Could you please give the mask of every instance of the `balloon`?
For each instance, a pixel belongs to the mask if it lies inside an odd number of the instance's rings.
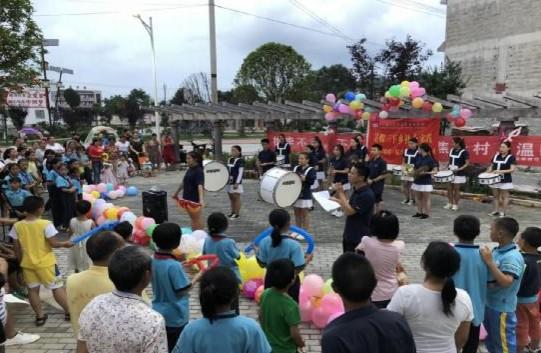
[[[363,105],[363,103],[355,100],[351,102],[349,106],[351,109],[356,110],[362,109]]]
[[[126,190],[124,189],[119,189],[117,190],[116,191],[116,192],[118,196],[119,198],[120,196],[120,198],[125,196],[126,192]]]
[[[325,114],[325,120],[329,122],[333,122],[337,120],[338,115],[337,114],[333,112],[330,112]]]
[[[118,218],[118,208],[114,207],[106,209],[103,213],[103,217],[104,217],[108,220],[117,220]]]
[[[135,221],[135,227],[141,229],[143,229],[142,222],[145,217],[141,216],[138,216]]]
[[[157,226],[156,224],[153,224],[149,226],[146,230],[146,234],[150,237],[152,237],[152,235],[154,231]]]
[[[131,186],[127,188],[126,195],[129,196],[136,196],[138,192],[138,190],[135,186]]]
[[[414,98],[412,102],[412,106],[416,109],[421,109],[424,103],[424,100],[421,98]]]
[[[121,207],[119,208],[118,209],[118,214],[119,220],[125,212],[129,212],[131,210],[127,207]]]
[[[400,87],[400,92],[399,96],[402,97],[409,97],[411,92],[409,86],[404,86]]]
[[[409,90],[410,86],[410,82],[406,80],[404,81],[402,81],[400,85],[402,87],[407,87]]]
[[[391,95],[389,91],[386,91],[384,95],[384,97],[388,99],[389,97],[390,99]]]
[[[109,191],[107,194],[107,195],[110,199],[114,200],[118,198],[118,196],[117,192],[113,190],[114,191]]]
[[[389,90],[390,96],[395,97],[399,97],[400,95],[400,86],[398,85],[392,85]]]
[[[120,221],[122,222],[126,221],[130,223],[133,227],[135,224],[135,222],[137,217],[134,213],[130,211],[127,211],[121,214]]]
[[[350,91],[348,92],[344,95],[344,98],[349,101],[351,101],[355,100],[355,93]]]
[[[332,313],[325,311],[321,306],[316,308],[312,311],[312,321],[316,327],[321,329],[325,327],[328,321],[331,314]]]
[[[91,194],[84,192],[83,191],[82,198],[83,200],[88,201],[89,201],[89,199],[93,197]]]
[[[329,102],[334,104],[336,101],[336,96],[332,93],[330,93],[325,96],[325,100]]]
[[[426,101],[423,103],[422,110],[426,112],[431,112],[432,110],[432,104],[430,102]]]
[[[299,310],[300,308],[301,320],[303,322],[310,322],[312,319],[312,313],[314,309],[312,302],[310,300],[306,300],[306,301],[300,303]]]
[[[91,191],[91,195],[95,198],[97,199],[100,198],[100,192],[99,192],[95,190],[93,191]]]
[[[441,113],[443,111],[443,107],[441,103],[435,102],[437,103],[434,103],[432,107],[432,111],[435,113]]]
[[[310,299],[310,298],[306,293],[302,287],[302,285],[299,291],[299,303],[304,303],[302,302],[309,301]],[[302,281],[301,282],[302,284]]]
[[[419,87],[418,90],[419,96],[422,96],[426,95],[426,89],[422,87]]]
[[[379,117],[382,119],[384,119],[388,118],[389,115],[387,111],[382,111],[379,113]]]
[[[319,276],[314,274],[309,274],[311,275],[306,276],[302,284],[302,287],[306,294],[310,297],[320,297],[322,294],[324,283],[323,279]]]
[[[254,299],[255,298],[255,294],[257,290],[262,284],[262,280],[260,279],[252,279],[243,284],[243,294],[246,298],[250,299]]]
[[[199,240],[203,240],[203,241],[207,238],[208,234],[203,230],[196,230],[191,233],[191,235],[195,238],[193,239]]]
[[[345,104],[340,104],[338,108],[338,111],[343,114],[345,114],[349,113],[349,107]]]
[[[327,279],[329,280],[325,281],[323,288],[323,293],[326,294],[330,293],[334,293],[334,291],[332,287],[333,280],[331,279]]]
[[[141,224],[140,228],[144,229],[142,230],[147,230],[150,226],[156,224],[155,220],[152,218],[148,217],[144,217],[141,221],[140,226]]]
[[[101,225],[105,223],[108,220],[103,216],[99,216],[96,221],[97,225]]]
[[[333,110],[333,108],[332,107],[328,105],[324,105],[323,107],[323,111],[326,113],[332,112]]]
[[[362,120],[366,121],[369,120],[370,116],[370,113],[365,111],[361,116]]]
[[[464,118],[460,117],[461,118],[457,118],[454,123],[456,127],[461,127],[465,126],[466,123]]]
[[[106,199],[108,198],[108,193],[106,190],[104,193],[103,191],[100,195],[101,198]]]
[[[461,109],[460,112],[460,117],[466,120],[472,116],[473,114],[471,110],[469,109]]]
[[[102,183],[101,183],[97,185],[96,190],[101,193],[105,192],[107,191],[107,187],[106,184]]]
[[[416,81],[411,81],[409,85],[411,90],[416,89],[414,88],[419,88],[420,86],[418,82]]]
[[[336,319],[344,314],[344,312],[338,312],[331,314],[329,317],[328,322],[327,320],[327,325]]]
[[[362,93],[360,93],[355,96],[355,100],[360,101],[364,100],[366,99],[366,95]]]
[[[329,293],[324,296],[321,301],[320,306],[327,312],[332,313],[341,312],[339,311],[344,312],[344,306],[341,298],[338,294],[334,293]]]
[[[82,189],[83,193],[91,193],[94,189],[93,185],[83,185]]]
[[[114,187],[112,183],[107,183],[106,186],[106,190],[109,191],[113,191],[114,189]]]
[[[264,291],[265,290],[263,285],[260,285],[257,289],[255,293],[255,300],[259,305],[261,297]]]

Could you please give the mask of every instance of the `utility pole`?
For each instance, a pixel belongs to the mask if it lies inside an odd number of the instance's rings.
[[[163,90],[164,96],[163,94],[164,100],[165,105],[167,101],[167,95],[166,90],[167,92],[167,87],[165,83],[163,86]]]
[[[49,95],[49,83],[47,77],[47,64],[45,61],[45,50],[43,45],[42,43],[41,49],[41,53],[42,69],[44,78],[43,81],[45,91],[45,95],[46,107],[49,123],[49,126],[52,127],[53,123],[52,124],[51,111]]]
[[[211,102],[217,105],[218,101],[217,76],[217,65],[216,42],[215,8],[214,0],[209,0],[209,26],[210,48],[210,58],[211,80]],[[214,158],[217,160],[221,160],[222,156],[222,121],[217,120],[213,122],[214,154]]]

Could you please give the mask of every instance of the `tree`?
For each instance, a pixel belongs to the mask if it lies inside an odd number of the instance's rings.
[[[419,41],[414,40],[409,34],[404,43],[392,39],[386,41],[386,48],[381,50],[375,58],[376,62],[382,64],[385,78],[387,81],[387,85],[393,83],[399,83],[405,80],[411,81],[418,78],[422,71],[423,65],[433,54],[431,50],[425,50],[425,44]]]
[[[291,46],[270,42],[261,46],[249,54],[244,60],[235,80],[236,85],[252,85],[260,96],[266,100],[278,102],[284,98],[292,91],[294,87],[302,82],[310,72],[311,65],[306,61],[304,57],[295,51]]]
[[[13,107],[8,109],[8,113],[11,120],[16,129],[19,130],[23,128],[25,124],[25,120],[28,113],[27,111],[21,108],[17,107]]]
[[[421,73],[419,80],[430,94],[441,99],[447,99],[448,94],[460,96],[463,90],[466,86],[466,82],[464,82],[462,74],[462,68],[459,62],[454,62],[448,59],[439,67],[429,68]]]
[[[36,84],[35,79],[39,74],[40,50],[43,38],[40,30],[32,18],[33,8],[32,4],[30,0],[2,0],[0,3],[0,91],[21,84]]]
[[[250,85],[239,85],[232,90],[233,99],[235,103],[253,104],[255,102],[260,100],[258,93],[254,86]]]
[[[179,90],[178,88],[173,97],[170,101],[170,104],[179,105],[185,104],[189,102],[188,101],[186,98],[186,89],[183,87],[179,88]]]
[[[126,112],[127,102],[126,98],[119,95],[116,95],[109,98],[105,98],[104,101],[103,114],[110,119],[113,115],[117,115],[121,117],[126,117]]]
[[[366,38],[363,38],[356,43],[347,47],[350,53],[353,66],[351,72],[357,81],[357,87],[366,92],[371,98],[375,98],[376,92],[376,78],[377,74],[376,65],[376,61],[374,57],[370,56],[365,46]]]
[[[86,126],[90,126],[94,118],[93,110],[86,108],[76,108],[74,109],[62,109],[62,118],[70,130],[74,132],[80,128]]]
[[[330,92],[341,95],[347,91],[355,89],[357,85],[356,80],[349,69],[342,65],[338,64],[327,67],[325,66],[322,67],[314,73],[314,85],[312,89],[318,94],[318,100],[324,97],[325,94]]]
[[[144,112],[142,107],[146,107],[151,105],[151,99],[149,95],[145,91],[141,89],[133,89],[128,96],[126,100],[126,109],[125,113],[129,124],[132,129],[136,126],[139,121],[143,120],[144,116]]]
[[[210,87],[210,80],[209,75],[203,72],[199,72],[190,75],[184,80],[183,85],[187,91],[185,91],[186,95],[185,96],[189,103],[206,102],[210,102],[211,98]]]
[[[78,92],[71,88],[68,88],[63,92],[64,98],[66,102],[72,110],[76,110],[75,109],[80,106],[81,100],[80,96]]]

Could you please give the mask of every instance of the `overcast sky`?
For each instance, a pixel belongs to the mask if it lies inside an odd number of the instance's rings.
[[[149,39],[143,27],[131,14],[139,13],[145,18],[154,17],[159,100],[163,100],[163,85],[167,85],[167,95],[169,99],[188,75],[195,72],[209,72],[208,8],[205,0],[34,0],[35,18],[46,38],[58,38],[61,46],[48,48],[47,61],[52,65],[74,69],[74,76],[69,75],[62,80],[69,85],[101,90],[105,96],[128,93],[132,88],[142,88],[152,95],[151,53]],[[221,8],[216,9],[218,67],[218,85],[221,90],[229,89],[244,57],[250,52],[266,42],[273,41],[291,45],[311,63],[313,68],[340,63],[350,67],[350,58],[346,45],[365,36],[370,42],[369,49],[375,53],[388,38],[402,40],[409,34],[427,44],[436,54],[431,61],[432,66],[440,63],[444,57],[435,51],[445,38],[445,7],[435,0],[215,0],[217,5],[329,33],[338,32],[351,39],[319,33],[269,21]],[[300,4],[323,19],[335,29],[330,28],[296,7],[295,3]],[[50,73],[52,80],[57,78],[57,73]]]

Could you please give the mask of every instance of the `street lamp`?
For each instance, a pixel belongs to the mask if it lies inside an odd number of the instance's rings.
[[[157,107],[158,98],[157,95],[157,84],[156,61],[155,56],[154,35],[153,30],[152,17],[149,17],[148,25],[139,14],[133,16],[138,19],[141,23],[147,32],[150,38],[150,41],[152,53],[153,72],[154,84],[154,106]],[[155,124],[158,141],[161,141],[160,130],[160,117],[158,112],[154,109],[155,120]]]

